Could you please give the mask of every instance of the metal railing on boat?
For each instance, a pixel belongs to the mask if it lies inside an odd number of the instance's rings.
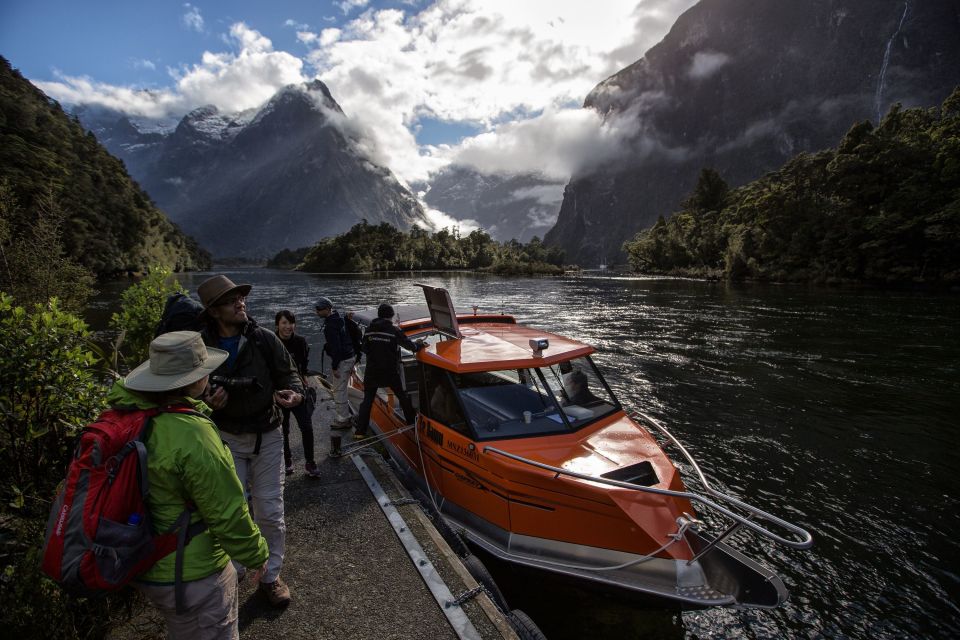
[[[804,529],[714,488],[706,479],[699,466],[683,445],[662,425],[657,421],[643,413],[637,412],[645,421],[651,424],[667,437],[680,451],[693,468],[704,488],[711,498],[689,491],[678,491],[645,486],[571,471],[536,461],[489,446],[483,448],[483,453],[492,453],[538,468],[554,473],[556,478],[561,475],[620,488],[662,495],[684,498],[714,510],[733,520],[733,524],[710,542],[707,547],[701,550],[691,562],[742,526],[776,542],[797,549],[809,549],[813,543],[812,535]],[[777,525],[799,538],[789,539],[775,533],[757,523],[751,517]],[[738,513],[716,502],[724,502],[735,508],[747,512],[749,516]]]

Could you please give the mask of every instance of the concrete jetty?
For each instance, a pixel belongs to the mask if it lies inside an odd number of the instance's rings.
[[[293,418],[290,437],[295,473],[286,477],[285,493],[286,533],[286,555],[281,575],[291,588],[292,602],[285,610],[274,609],[256,594],[256,585],[247,580],[240,584],[240,636],[262,640],[291,640],[301,638],[327,638],[367,640],[388,638],[417,640],[467,637],[487,639],[517,638],[505,617],[483,592],[458,605],[439,603],[359,470],[365,466],[395,510],[453,599],[478,587],[476,583],[418,505],[406,503],[407,493],[380,455],[371,450],[356,462],[350,457],[332,458],[328,457],[333,406],[327,391],[320,387],[317,410],[313,414],[316,458],[321,477],[306,476],[300,433]],[[137,617],[114,631],[110,638],[163,638],[163,621],[149,606]],[[461,628],[455,629],[443,611],[451,606],[461,611]],[[344,444],[351,443],[349,431],[344,433]]]

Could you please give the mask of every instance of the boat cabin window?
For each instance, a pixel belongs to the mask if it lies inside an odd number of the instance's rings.
[[[457,399],[456,408],[463,413],[478,440],[528,436],[574,431],[619,409],[619,404],[589,358],[583,357],[549,367],[527,368],[458,374],[443,372],[454,383]],[[435,393],[442,396],[450,391],[449,385],[441,387],[437,380]]]
[[[425,366],[423,372],[424,377],[425,393],[421,395],[421,412],[433,419],[469,437],[473,437],[464,414],[448,372],[436,367]]]

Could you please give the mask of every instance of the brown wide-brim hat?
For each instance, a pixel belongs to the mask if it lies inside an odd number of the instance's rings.
[[[253,287],[249,284],[242,284],[238,285],[234,283],[227,277],[221,274],[207,279],[198,286],[197,292],[201,302],[205,309],[215,306],[223,298],[235,293],[243,296],[247,296]]]
[[[124,385],[127,389],[136,391],[159,392],[169,391],[181,388],[196,382],[216,369],[226,360],[229,354],[224,350],[206,347],[199,333],[191,331],[176,331],[160,335],[151,342],[149,349],[150,358],[135,369],[125,378]]]

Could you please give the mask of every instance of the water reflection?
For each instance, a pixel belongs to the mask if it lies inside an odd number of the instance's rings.
[[[792,593],[789,603],[774,611],[715,610],[678,613],[638,609],[637,604],[513,575],[504,590],[513,605],[529,612],[551,639],[593,637],[960,637],[960,568],[958,492],[960,388],[960,299],[957,295],[753,285],[737,286],[686,280],[632,278],[504,279],[466,274],[423,274],[395,277],[342,277],[257,270],[227,271],[232,280],[254,284],[247,306],[252,316],[270,325],[275,311],[284,306],[298,315],[298,331],[315,342],[321,333],[312,303],[321,294],[348,308],[371,307],[381,302],[422,303],[418,282],[447,288],[458,305],[512,313],[522,322],[578,338],[598,348],[595,360],[625,407],[640,409],[663,421],[690,449],[719,488],[729,490],[814,532],[816,546],[808,553],[763,546],[750,553],[779,572]],[[208,274],[187,274],[180,279],[191,292]],[[117,292],[105,290],[100,319]]]

